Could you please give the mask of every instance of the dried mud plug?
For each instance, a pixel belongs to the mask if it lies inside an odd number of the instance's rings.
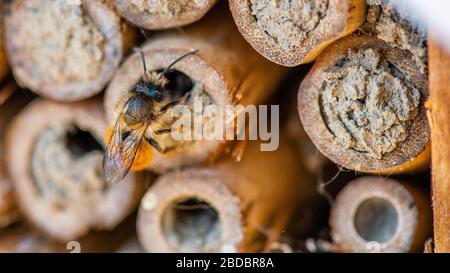
[[[81,1],[79,5],[75,4],[70,4],[65,0],[17,0],[8,5],[8,11],[5,17],[5,35],[6,49],[14,77],[21,86],[27,88],[44,97],[60,101],[77,101],[96,95],[102,90],[113,75],[121,60],[124,53],[134,39],[134,31],[121,21],[120,17],[103,1]]]
[[[138,27],[150,30],[157,30],[185,26],[201,19],[215,4],[218,0],[182,0],[170,1],[172,0],[159,1],[146,0],[140,1],[118,0],[112,0],[112,2],[122,16],[134,25]]]
[[[422,73],[410,54],[406,51],[391,47],[382,41],[370,36],[352,36],[343,39],[329,47],[319,58],[300,86],[298,94],[298,111],[305,130],[313,142],[322,153],[336,163],[349,169],[363,172],[388,174],[422,170],[428,167],[430,155],[429,150],[430,130],[424,104],[428,97],[428,79],[426,74]]]
[[[257,51],[266,58],[278,64],[286,66],[294,66],[311,62],[331,43],[357,30],[365,22],[366,8],[366,0],[301,0],[297,1],[277,0],[230,0],[229,2],[235,23],[243,36],[251,45]]]

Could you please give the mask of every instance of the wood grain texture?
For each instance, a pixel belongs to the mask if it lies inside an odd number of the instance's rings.
[[[450,252],[450,152],[450,109],[449,105],[450,99],[450,92],[449,88],[450,82],[450,55],[446,52],[434,41],[430,41],[429,46],[430,86],[430,98],[427,104],[428,111],[428,115],[432,131],[432,166],[434,226],[435,252]]]

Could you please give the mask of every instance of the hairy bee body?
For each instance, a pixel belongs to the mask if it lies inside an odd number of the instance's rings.
[[[158,142],[154,140],[155,135],[170,133],[170,128],[166,123],[168,110],[185,99],[186,95],[175,94],[166,88],[168,81],[165,75],[169,70],[171,66],[185,57],[197,51],[192,51],[177,59],[162,72],[147,72],[144,57],[142,53],[144,72],[144,78],[134,85],[129,92],[120,99],[117,106],[119,110],[117,114],[117,120],[106,148],[103,165],[107,181],[116,182],[124,178],[130,169],[132,165],[140,145],[144,139],[160,153],[165,153],[167,150],[162,147]]]
[[[152,109],[154,105],[153,101],[144,95],[137,95],[131,96],[128,100],[128,106],[124,114],[124,119],[127,125],[135,125],[144,122],[148,121],[150,122],[153,118]]]

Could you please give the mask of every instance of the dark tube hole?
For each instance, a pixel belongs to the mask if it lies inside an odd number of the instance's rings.
[[[369,242],[375,241],[381,243],[386,242],[392,239],[396,232],[398,227],[398,212],[388,200],[381,198],[372,198],[363,202],[359,205],[355,214],[354,222],[356,230],[363,239]]]
[[[168,208],[163,217],[163,228],[165,236],[169,244],[173,247],[177,247],[179,251],[193,252],[206,250],[210,250],[220,244],[221,232],[221,224],[217,210],[206,202],[193,198],[191,198],[180,202],[177,202]]]
[[[191,91],[194,85],[194,84],[191,78],[182,72],[177,70],[172,70],[172,69],[168,71],[167,71],[165,75],[168,81],[166,88],[172,92],[174,92],[173,93],[175,97],[180,97]],[[161,72],[164,70],[157,70],[157,72]]]
[[[82,130],[75,126],[73,130],[68,130],[66,138],[66,145],[72,154],[77,158],[82,156],[94,150],[103,151],[102,145],[92,136],[89,132]]]

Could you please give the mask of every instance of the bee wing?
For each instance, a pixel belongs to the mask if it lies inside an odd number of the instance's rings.
[[[103,162],[104,172],[107,181],[114,183],[123,179],[129,171],[132,165],[149,124],[150,123],[142,123],[136,128],[130,131],[129,135],[123,138],[123,129],[119,121],[123,116],[119,116],[114,128],[110,139],[107,145]]]

